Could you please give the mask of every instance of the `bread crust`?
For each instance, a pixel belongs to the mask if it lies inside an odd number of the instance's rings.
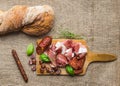
[[[47,13],[44,13],[38,16],[39,17],[41,18],[35,20],[32,24],[26,25],[23,27],[22,31],[27,34],[32,35],[33,35],[37,36],[42,35],[47,33],[52,29],[54,21],[54,15],[50,14],[46,12]]]
[[[0,34],[5,34],[10,32],[19,31],[22,24],[22,21],[24,16],[26,12],[27,6],[22,6],[18,5],[11,8],[11,9],[4,13],[3,17],[2,18],[2,22],[0,26]]]
[[[54,20],[54,12],[52,8],[50,6],[46,5],[40,6],[35,6],[31,7],[20,5],[18,5],[11,8],[11,9],[3,13],[1,10],[0,15],[0,23],[1,21],[0,30],[0,35],[6,34],[10,32],[20,31],[20,30],[29,35],[39,36],[47,33],[52,29]]]

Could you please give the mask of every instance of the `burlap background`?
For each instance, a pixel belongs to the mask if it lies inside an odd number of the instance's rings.
[[[120,86],[120,56],[119,56],[120,52],[120,0],[0,0],[0,9],[6,10],[17,4],[26,5],[31,5],[29,6],[38,5],[48,4],[50,5],[54,8],[55,12],[55,23],[54,27],[50,33],[47,35],[52,35],[53,37],[57,37],[58,35],[59,29],[65,30],[63,29],[68,28],[68,30],[77,34],[81,34],[87,37],[87,41],[90,49],[93,51],[111,53],[116,54],[118,57],[117,61],[106,63],[95,63],[90,65],[88,69],[87,74],[84,76],[73,77],[67,76],[37,76],[33,73],[28,65],[28,58],[25,53],[26,49],[26,46],[31,42],[35,44],[36,39],[40,38],[42,37],[31,37],[22,33],[17,33],[11,34],[4,36],[0,36],[0,86]],[[11,55],[11,49],[16,49],[19,55],[20,59],[29,78],[29,82],[26,84],[23,80],[18,69],[12,56]]]

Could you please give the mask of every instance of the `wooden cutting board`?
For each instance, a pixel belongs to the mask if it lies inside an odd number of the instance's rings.
[[[73,39],[74,42],[79,42],[86,46],[88,51],[87,54],[85,62],[83,68],[83,72],[80,74],[78,75],[84,75],[86,72],[88,65],[93,62],[105,62],[112,61],[117,59],[115,55],[109,54],[105,54],[95,53],[90,51],[85,40],[77,40]],[[40,62],[39,56],[40,55],[36,54],[36,74],[39,75],[49,75],[51,74],[44,72],[46,73],[40,73],[40,69],[39,60]],[[66,68],[61,68],[61,74],[59,75],[68,75],[68,74],[65,69]],[[54,39],[53,38],[52,43],[55,43],[59,41],[60,42],[67,40],[65,39]],[[37,39],[37,45],[41,40],[40,38],[38,41]]]

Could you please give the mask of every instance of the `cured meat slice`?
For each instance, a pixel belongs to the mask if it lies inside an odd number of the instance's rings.
[[[56,49],[57,50],[62,47],[63,44],[61,42],[57,42],[55,45]]]
[[[56,51],[57,54],[62,53],[62,47],[58,49]]]
[[[55,44],[52,44],[50,47],[51,50],[55,52],[56,46],[55,48]]]
[[[72,57],[74,57],[74,52],[73,54],[72,48],[70,48],[65,51],[65,55],[69,61],[70,59],[71,61]]]
[[[83,59],[79,59],[77,63],[78,69],[82,69],[82,68],[84,64],[85,58],[81,58]]]
[[[86,58],[84,57],[88,54],[86,53],[81,53],[78,55],[78,59]]]
[[[79,54],[82,53],[87,53],[87,48],[83,45],[81,45],[78,52]]]
[[[57,65],[57,66],[61,67],[65,67],[67,65],[65,64],[69,64],[68,63],[66,56],[65,56],[62,54],[58,54],[56,59]]]
[[[73,41],[69,39],[67,40],[63,43],[67,49],[70,48],[72,48],[73,42]]]
[[[52,38],[49,36],[47,36],[43,38],[38,44],[36,50],[37,54],[39,54],[39,55],[43,53],[44,51],[48,49],[52,42]]]
[[[75,54],[79,54],[78,53],[80,47],[80,43],[74,43],[73,45],[73,49],[75,53]]]
[[[55,46],[57,48],[55,49],[57,53],[58,52],[64,54],[66,50],[65,44],[64,46],[62,42],[57,42]]]
[[[77,63],[78,61],[76,57],[73,58],[73,59],[69,61],[69,65],[73,67],[75,70],[79,69]]]
[[[80,70],[74,70],[75,75],[76,74],[79,74],[83,72],[83,69],[78,69]]]
[[[49,48],[46,52],[53,65],[56,66],[57,65],[56,62],[56,52],[55,52],[50,49]]]
[[[78,70],[82,68],[84,64],[85,58],[81,59],[78,60],[77,57],[75,57],[71,60],[70,60],[69,64],[76,70]]]

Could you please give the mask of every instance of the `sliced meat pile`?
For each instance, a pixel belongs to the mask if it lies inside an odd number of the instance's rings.
[[[84,63],[86,54],[87,54],[87,48],[83,45],[81,43],[72,41],[73,40],[68,39],[68,40],[61,42],[57,42],[56,44],[52,44],[48,47],[50,48],[48,49],[43,53],[47,54],[51,61],[54,66],[63,67],[64,67],[68,64],[72,66],[75,70],[75,71],[79,72],[77,71],[83,68],[82,67]]]

